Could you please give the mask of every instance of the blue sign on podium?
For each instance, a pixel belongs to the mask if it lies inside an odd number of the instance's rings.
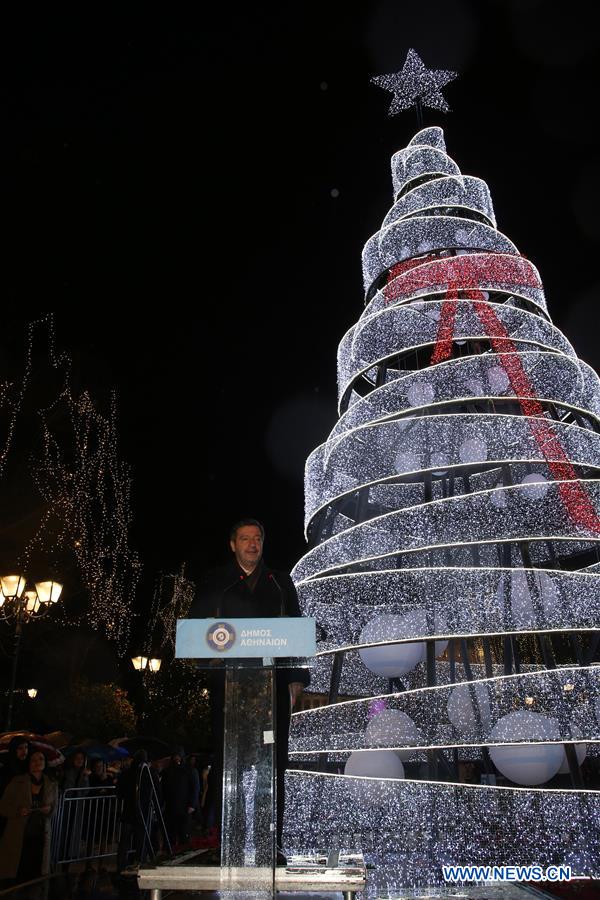
[[[229,657],[241,658],[264,657],[313,657],[316,652],[316,619],[309,617],[256,617],[248,618],[181,619],[177,621],[176,644],[176,658],[216,658],[223,659]]]

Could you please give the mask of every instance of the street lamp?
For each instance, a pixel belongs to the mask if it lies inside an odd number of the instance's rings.
[[[139,655],[131,658],[131,661],[134,668],[140,675],[138,687],[140,704],[140,721],[144,718],[147,699],[146,695],[150,688],[150,683],[153,675],[147,676],[147,673],[157,673],[160,669],[162,660],[157,657],[151,657],[144,655]]]
[[[131,658],[132,663],[136,671],[143,671],[147,670],[151,672],[159,672],[161,665],[161,658],[151,658],[141,655]]]
[[[35,699],[36,695],[37,697],[38,689],[36,688],[29,688],[28,690],[27,688],[27,693],[30,699]]]
[[[35,583],[35,589],[26,590],[26,576],[21,575],[6,575],[0,577],[0,617],[9,622],[15,622],[15,633],[8,707],[6,726],[6,731],[10,731],[12,722],[12,715],[21,638],[23,626],[33,619],[42,617],[59,600],[62,590],[62,585],[54,580]]]

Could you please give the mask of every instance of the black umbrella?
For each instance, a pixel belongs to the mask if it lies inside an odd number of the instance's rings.
[[[129,755],[129,751],[121,745],[116,747],[96,741],[92,739],[87,739],[75,745],[67,747],[64,752],[65,756],[70,756],[79,751],[89,758],[98,758],[108,762],[113,762],[121,760]]]
[[[160,739],[153,737],[136,736],[132,738],[127,738],[119,742],[119,746],[124,748],[133,756],[137,751],[142,749],[146,751],[150,760],[160,759],[171,755],[172,751],[172,747]]]

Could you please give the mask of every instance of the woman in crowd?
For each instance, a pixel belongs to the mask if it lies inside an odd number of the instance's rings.
[[[27,772],[30,749],[30,743],[24,735],[17,735],[11,738],[8,747],[7,759],[0,770],[0,798],[5,789],[14,776],[18,774],[23,774]]]
[[[101,758],[94,758],[91,763],[91,773],[89,777],[89,784],[90,788],[94,789],[94,794],[98,794],[100,789],[114,786],[115,780],[112,775],[107,769],[106,763]]]
[[[14,776],[6,788],[0,802],[0,812],[6,819],[6,826],[0,842],[0,879],[11,879],[21,883],[49,873],[50,863],[51,817],[57,799],[56,784],[45,773],[46,760],[42,751],[33,751],[29,756],[27,773]]]
[[[16,735],[9,741],[7,757],[0,769],[0,798],[2,797],[6,788],[14,776],[18,774],[23,774],[27,772],[30,749],[30,743],[24,735]],[[6,819],[0,813],[0,838],[4,831],[6,823]]]
[[[86,757],[83,751],[77,750],[68,759],[64,771],[63,790],[78,788],[85,788],[89,787],[89,777],[91,773],[87,765]]]

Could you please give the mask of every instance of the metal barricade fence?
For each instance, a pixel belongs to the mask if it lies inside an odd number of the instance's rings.
[[[52,825],[51,861],[53,866],[69,863],[116,856],[121,828],[120,817],[122,804],[117,796],[115,787],[97,788],[69,788],[60,795]]]

